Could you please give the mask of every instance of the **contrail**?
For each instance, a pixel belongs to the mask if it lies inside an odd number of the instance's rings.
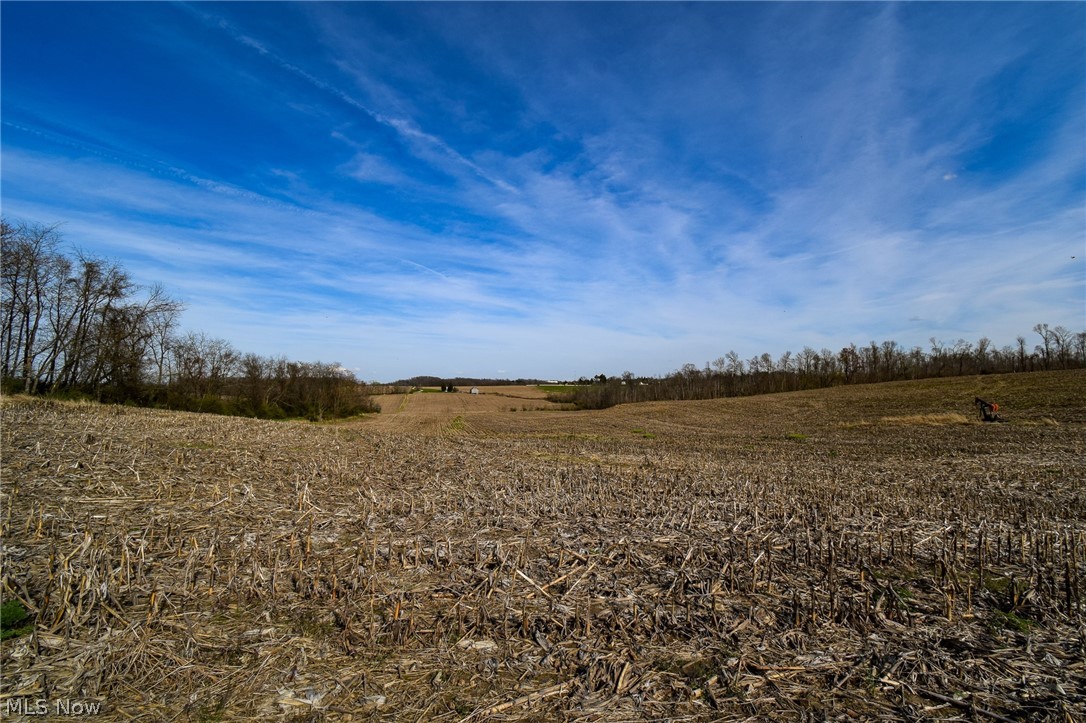
[[[376,122],[392,129],[403,138],[411,140],[421,140],[435,147],[454,161],[469,169],[476,175],[489,183],[510,193],[519,194],[517,189],[504,181],[490,175],[479,166],[462,155],[438,137],[423,131],[410,119],[394,118],[372,109],[341,90],[278,55],[257,40],[246,34],[223,18],[199,10],[186,3],[180,3],[181,7],[197,17],[207,25],[218,28],[230,36],[234,41],[255,51],[284,70],[302,79],[314,87],[332,96],[367,115]]]
[[[435,275],[447,281],[451,281],[450,277],[436,270],[419,263],[403,258],[398,258],[398,260],[405,264],[412,266]]]

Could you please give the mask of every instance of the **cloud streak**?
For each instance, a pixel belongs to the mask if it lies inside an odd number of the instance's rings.
[[[223,17],[202,10],[193,5],[183,3],[182,7],[196,15],[206,25],[219,29],[239,44],[254,51],[281,69],[301,79],[313,87],[364,114],[376,122],[393,130],[412,145],[426,149],[419,155],[428,156],[427,151],[435,151],[470,171],[490,184],[508,192],[515,192],[514,188],[501,180],[486,173],[482,168],[463,156],[437,136],[422,130],[411,119],[392,116],[370,108],[334,85],[316,76],[299,66],[286,60],[263,43],[244,33]]]

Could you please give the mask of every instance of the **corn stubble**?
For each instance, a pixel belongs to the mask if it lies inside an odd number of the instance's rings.
[[[885,422],[877,413],[860,425],[810,414],[802,431],[751,400],[625,408],[584,416],[536,414],[537,431],[506,427],[497,412],[460,435],[391,434],[368,427],[275,423],[112,407],[8,400],[3,407],[2,597],[19,600],[33,616],[34,632],[2,642],[3,697],[101,700],[104,719],[507,720],[670,720],[821,719],[1070,720],[1086,718],[1086,654],[1083,649],[1086,554],[1086,430],[1079,420],[1041,425]]]

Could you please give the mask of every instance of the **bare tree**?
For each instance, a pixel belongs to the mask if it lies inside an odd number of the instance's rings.
[[[1048,324],[1044,323],[1039,323],[1033,327],[1033,331],[1041,336],[1043,345],[1039,345],[1034,349],[1042,356],[1044,368],[1049,369],[1051,365],[1051,356],[1052,336]]]
[[[1069,368],[1073,354],[1074,334],[1064,326],[1060,325],[1052,329],[1050,333],[1054,343],[1055,349],[1055,355],[1059,363],[1060,368],[1064,369]]]
[[[846,383],[852,383],[856,374],[861,369],[862,361],[855,344],[852,344],[847,347],[842,348],[838,354],[838,358]]]
[[[882,341],[881,350],[883,369],[883,380],[889,381],[895,378],[900,361],[900,350],[895,340]]]
[[[796,363],[797,370],[801,375],[800,383],[802,388],[807,387],[810,383],[811,378],[815,371],[815,361],[817,354],[814,349],[809,346],[804,346],[797,356]]]
[[[1026,371],[1026,365],[1028,356],[1026,346],[1026,338],[1020,335],[1016,337],[1017,351],[1016,371]]]
[[[117,338],[124,335],[122,314],[118,313],[125,299],[138,288],[121,267],[108,261],[80,253],[78,257],[79,274],[68,287],[70,291],[73,317],[69,335],[56,341],[60,346],[58,356],[64,359],[53,387],[100,386],[109,361],[110,346],[117,344]]]
[[[974,351],[977,371],[982,373],[987,371],[989,360],[989,350],[991,346],[991,340],[987,337],[981,337],[977,343]]]
[[[835,383],[838,373],[838,369],[837,358],[833,351],[824,347],[819,353],[818,357],[819,361],[819,371],[821,383],[824,387]]]
[[[153,383],[157,387],[162,387],[168,379],[170,345],[184,305],[178,301],[167,299],[160,285],[151,288],[148,298],[148,308],[145,321],[147,336],[146,355],[152,370]]]
[[[191,332],[171,344],[171,354],[173,358],[173,378],[171,382],[182,395],[195,399],[217,395],[221,392],[226,379],[234,374],[240,357],[238,353],[226,340],[209,337],[202,333]]]
[[[99,387],[112,387],[117,396],[127,399],[140,396],[144,385],[153,380],[150,370],[159,367],[153,374],[156,383],[161,384],[167,335],[174,326],[182,308],[180,303],[167,297],[161,286],[156,285],[150,289],[143,300],[112,307],[102,319],[97,334],[97,357],[95,361],[95,384]]]
[[[966,362],[972,355],[972,344],[964,339],[958,339],[952,348],[951,352],[952,356],[957,363],[957,375],[963,375]]]
[[[34,392],[38,386],[37,360],[44,350],[39,336],[51,295],[63,281],[64,269],[57,250],[60,238],[56,226],[35,225],[24,223],[13,224],[4,219],[0,223],[0,254],[3,258],[2,286],[0,286],[0,316],[3,325],[0,336],[3,346],[3,375],[7,378],[21,376],[24,392]]]

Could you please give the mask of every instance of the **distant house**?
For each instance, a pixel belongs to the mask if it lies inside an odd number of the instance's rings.
[[[478,387],[472,387],[470,391],[470,393],[474,395],[478,395],[480,393]]]

